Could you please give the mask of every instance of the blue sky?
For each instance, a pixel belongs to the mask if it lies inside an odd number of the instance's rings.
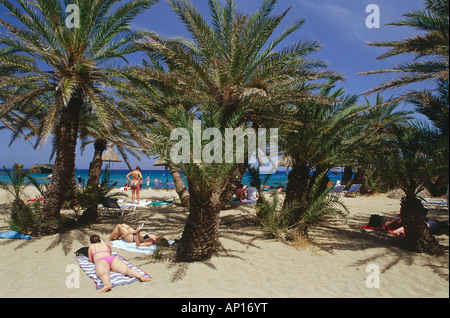
[[[422,0],[279,0],[275,11],[280,12],[292,7],[285,19],[283,25],[279,27],[279,32],[299,18],[305,19],[305,23],[302,28],[292,35],[280,45],[279,50],[284,45],[301,40],[319,40],[322,44],[322,50],[310,57],[323,59],[328,62],[329,69],[344,74],[346,79],[341,85],[350,94],[359,94],[366,91],[391,78],[391,75],[357,75],[358,72],[381,69],[401,63],[404,57],[397,57],[384,60],[375,59],[385,51],[381,48],[366,47],[366,42],[403,39],[415,35],[417,31],[409,27],[388,26],[387,23],[402,20],[402,14],[423,8]],[[34,150],[29,142],[20,140],[8,147],[11,135],[10,131],[2,130],[0,134],[0,164],[10,168],[14,162],[21,163],[27,168],[36,163],[49,163],[51,144],[47,144],[40,149]],[[138,17],[131,25],[135,28],[142,28],[151,30],[164,37],[179,35],[187,36],[183,26],[167,3],[161,0],[160,2]],[[366,28],[366,19],[371,13],[366,11],[366,7],[370,4],[376,4],[380,10],[380,28]],[[251,14],[258,9],[262,1],[258,0],[237,0],[237,5],[240,11],[247,14]],[[77,151],[76,167],[82,169],[87,169],[93,155],[93,148],[88,146],[83,154]],[[140,161],[130,157],[131,166],[139,165],[144,169],[152,169],[153,161],[143,156]],[[204,17],[209,17],[208,0],[193,0],[194,5],[201,11]],[[400,94],[401,90],[394,90],[382,94],[387,98]],[[112,169],[127,169],[126,163],[113,163]],[[6,15],[6,10],[0,3],[0,18],[11,20]],[[374,101],[374,96],[369,96],[369,101]],[[405,107],[411,109],[409,105],[401,105]]]

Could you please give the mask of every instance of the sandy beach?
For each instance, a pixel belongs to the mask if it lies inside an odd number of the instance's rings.
[[[78,266],[74,252],[87,244],[91,234],[98,234],[106,240],[116,223],[126,223],[134,227],[144,222],[144,231],[151,231],[172,240],[181,235],[188,210],[176,203],[165,206],[138,207],[135,213],[126,215],[123,220],[117,217],[100,217],[97,224],[46,237],[37,237],[30,240],[0,239],[0,297],[50,298],[100,298],[133,297],[158,298],[313,298],[350,298],[354,297],[371,298],[424,298],[449,297],[449,277],[448,232],[436,237],[446,248],[446,254],[439,257],[405,251],[390,234],[363,230],[361,226],[367,223],[371,214],[379,214],[389,217],[395,217],[399,210],[399,200],[389,198],[384,194],[343,199],[350,211],[347,224],[340,221],[331,221],[311,231],[312,243],[301,247],[296,247],[267,237],[254,221],[255,212],[254,205],[234,205],[222,212],[220,229],[222,249],[219,255],[205,262],[189,263],[174,263],[168,259],[176,252],[174,246],[162,249],[160,259],[155,259],[152,254],[139,254],[115,248],[112,249],[153,277],[151,283],[135,283],[115,287],[107,294],[99,294],[94,283]],[[5,191],[0,190],[0,232],[9,231],[8,222],[10,201]],[[175,191],[160,191],[142,190],[141,199],[158,200],[178,199]],[[366,281],[374,265],[379,269],[379,288],[367,288]],[[66,284],[69,275],[74,273],[73,268],[79,268],[79,285],[69,289]],[[431,211],[430,217],[447,220],[449,216],[447,211]],[[69,217],[74,215],[74,211],[62,211]],[[31,196],[34,190],[30,187],[26,192]]]

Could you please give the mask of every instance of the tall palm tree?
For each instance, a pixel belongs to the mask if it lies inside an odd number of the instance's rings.
[[[386,41],[369,43],[368,45],[376,47],[387,47],[391,49],[377,58],[382,59],[404,54],[411,54],[416,57],[413,62],[401,64],[389,69],[364,72],[360,74],[369,74],[390,73],[397,74],[394,79],[381,84],[367,93],[377,92],[395,88],[414,83],[421,83],[425,81],[430,81],[434,83],[441,81],[448,83],[449,73],[449,0],[425,0],[425,10],[418,10],[404,15],[405,20],[397,22],[391,23],[389,25],[413,27],[424,33],[403,40],[395,41]],[[396,99],[400,100],[405,100],[423,93],[413,90],[405,93]]]
[[[394,80],[386,82],[366,93],[377,92],[410,84],[430,82],[436,86],[422,90],[409,90],[395,100],[404,100],[418,104],[420,110],[433,121],[438,129],[445,128],[436,134],[428,134],[436,137],[423,139],[423,130],[408,129],[405,133],[400,132],[396,134],[397,140],[393,142],[392,152],[392,158],[407,158],[408,160],[398,160],[398,164],[403,164],[400,169],[394,165],[390,165],[393,178],[398,178],[397,183],[404,190],[406,195],[402,200],[402,210],[408,211],[404,214],[407,218],[405,228],[407,237],[413,242],[415,249],[435,252],[440,250],[436,242],[431,239],[426,227],[424,219],[426,212],[421,203],[415,196],[418,188],[422,187],[423,183],[442,175],[448,180],[448,132],[448,110],[448,106],[444,104],[448,99],[449,63],[449,0],[425,0],[425,9],[412,12],[404,15],[406,20],[391,24],[398,26],[412,26],[424,33],[401,41],[391,41],[370,43],[369,45],[379,47],[391,47],[388,51],[378,58],[381,59],[404,54],[412,54],[415,58],[414,62],[401,64],[389,69],[365,72],[361,74],[396,73]],[[432,176],[428,175],[429,162],[440,165],[442,169],[434,170],[436,174]],[[385,156],[385,161],[389,162],[389,156]],[[434,148],[440,149],[438,154]],[[382,168],[387,167],[381,162]],[[437,104],[437,95],[440,100]],[[417,179],[421,182],[412,182]],[[440,163],[444,163],[444,169]],[[428,146],[424,147],[428,141]]]
[[[400,211],[401,215],[402,223],[405,229],[405,237],[410,248],[415,251],[436,254],[440,254],[444,251],[435,238],[429,231],[425,218],[427,214],[428,210],[423,206],[422,201],[418,197],[418,193],[423,190],[427,181],[434,177],[436,173],[442,168],[441,163],[434,160],[435,156],[430,155],[430,148],[437,149],[436,139],[430,138],[430,134],[426,133],[426,129],[419,129],[416,124],[406,126],[393,128],[395,138],[386,140],[383,151],[374,156],[377,168],[383,176],[383,180],[388,183],[391,187],[398,187],[404,191],[405,195],[401,200],[401,207]]]
[[[433,124],[436,129],[433,132],[440,146],[441,151],[437,154],[436,161],[442,162],[443,171],[442,171],[433,182],[429,182],[427,189],[433,194],[438,195],[442,195],[448,187],[449,177],[449,86],[448,81],[444,82],[440,82],[436,93],[428,92],[418,95],[411,99],[410,102],[416,106],[418,112],[419,112],[426,116]],[[429,154],[436,154],[432,148]]]
[[[372,160],[372,156],[384,147],[383,142],[388,138],[392,138],[392,130],[397,126],[406,124],[411,118],[410,115],[412,112],[398,109],[400,102],[392,102],[389,100],[385,101],[383,95],[377,94],[373,106],[369,100],[365,98],[367,110],[361,114],[358,119],[360,123],[358,126],[360,130],[359,134],[360,136],[358,141],[353,148],[349,157],[354,167],[358,168],[352,179],[346,183],[347,187],[355,183],[361,184],[360,193],[366,193],[370,191],[369,178],[368,173],[374,173]]]
[[[154,4],[157,0],[132,0],[120,5],[113,11],[113,7],[119,0],[65,0],[62,4],[61,0],[38,0],[32,3],[24,0],[17,0],[18,6],[7,0],[0,1],[20,23],[16,26],[0,19],[0,23],[9,33],[0,37],[0,42],[3,46],[0,52],[0,87],[14,94],[0,104],[0,117],[14,109],[23,110],[26,105],[46,94],[51,94],[51,103],[43,120],[40,136],[43,143],[53,134],[56,151],[55,167],[52,180],[49,185],[42,212],[41,223],[41,234],[50,234],[57,231],[60,218],[60,210],[64,193],[68,189],[74,174],[74,164],[80,114],[85,111],[94,114],[106,131],[111,130],[113,121],[129,122],[117,106],[115,99],[111,94],[115,75],[114,70],[107,67],[106,62],[119,58],[125,59],[126,55],[137,50],[129,44],[134,40],[140,38],[144,33],[130,30],[130,23],[139,14]],[[66,24],[66,9],[69,4],[75,4],[79,10],[79,25],[70,29]]]
[[[282,139],[281,148],[285,157],[289,159],[290,170],[284,203],[285,207],[296,204],[302,201],[310,191],[316,177],[325,173],[336,164],[346,162],[351,151],[354,147],[354,141],[360,137],[358,114],[367,109],[366,105],[356,105],[357,95],[344,95],[344,89],[331,90],[335,87],[335,82],[330,81],[320,89],[320,95],[324,96],[324,101],[319,102],[315,101],[303,102],[298,103],[288,109],[299,124],[291,124]],[[296,213],[297,220],[301,220],[305,207],[298,206]],[[327,178],[323,178],[321,189],[325,190],[327,183]]]
[[[210,26],[189,1],[168,0],[169,4],[189,31],[192,39],[179,38],[163,39],[155,34],[150,35],[143,41],[138,41],[138,45],[160,64],[145,65],[130,70],[128,76],[133,83],[132,91],[137,104],[144,105],[155,117],[158,123],[150,127],[151,147],[155,154],[181,169],[186,176],[190,195],[189,214],[177,252],[177,260],[192,261],[208,258],[215,254],[218,248],[220,210],[230,197],[232,186],[245,172],[247,160],[225,163],[223,152],[219,163],[209,163],[204,160],[194,163],[192,156],[194,119],[198,120],[202,129],[214,127],[220,131],[222,137],[215,141],[225,145],[224,134],[226,128],[241,128],[254,127],[258,124],[266,128],[274,127],[277,109],[295,100],[308,97],[308,81],[337,75],[323,71],[325,63],[305,57],[321,48],[318,42],[297,42],[279,51],[275,50],[279,43],[303,25],[304,20],[298,20],[278,35],[273,36],[275,29],[279,26],[289,9],[278,15],[272,15],[276,0],[265,0],[258,11],[251,15],[244,15],[238,12],[234,1],[229,0],[222,6],[218,0],[208,0],[211,16]],[[174,128],[184,128],[189,135],[191,152],[188,163],[177,163],[171,160],[170,151],[176,143],[169,137]],[[208,141],[200,141],[201,150],[210,145]],[[167,92],[162,93],[161,85]]]

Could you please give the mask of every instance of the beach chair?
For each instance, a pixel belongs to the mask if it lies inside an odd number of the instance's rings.
[[[77,201],[80,206],[83,213],[89,208],[97,208],[94,203],[93,199],[87,195],[82,193],[78,193],[76,196]]]
[[[356,196],[357,190],[358,192],[361,186],[360,184],[354,184],[348,189],[350,190],[344,191],[343,190],[343,194],[346,196]]]
[[[157,180],[156,182],[155,180],[155,190],[158,190],[163,189],[163,185],[161,181]]]
[[[126,211],[130,213],[134,211],[135,211],[136,207],[135,205],[124,205],[120,206],[115,198],[109,197],[107,197],[102,200],[102,204],[103,208],[100,211],[100,215],[105,216],[110,216],[117,215],[123,217]]]
[[[439,212],[442,208],[443,209],[447,208],[447,200],[445,199],[426,198],[423,198],[423,204],[425,208],[430,209],[437,209]]]
[[[170,189],[175,189],[175,185],[174,182],[170,182],[168,183],[167,184],[167,188]]]
[[[330,195],[339,196],[343,196],[343,192],[345,187],[344,185],[338,185],[340,186],[335,186],[331,192],[330,191]]]

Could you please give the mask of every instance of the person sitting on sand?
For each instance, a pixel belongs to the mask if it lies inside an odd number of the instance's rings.
[[[246,189],[244,185],[242,184],[240,184],[236,190],[236,198],[240,200],[246,198]]]
[[[277,187],[276,190],[278,192],[283,192],[284,190],[284,186],[281,185]]]
[[[147,247],[155,244],[163,246],[169,246],[168,241],[164,238],[151,233],[145,233],[144,235],[140,234],[140,230],[142,229],[143,225],[134,230],[127,224],[118,224],[110,235],[109,240],[115,240],[123,238],[129,243],[136,243],[136,247]]]
[[[142,182],[142,175],[140,171],[141,170],[139,166],[136,166],[135,170],[130,172],[126,177],[130,182],[130,186],[132,191],[132,204],[136,203],[135,202],[135,196],[136,194],[137,203],[139,206],[140,196],[140,186]],[[131,174],[132,179],[128,178]]]
[[[400,236],[405,235],[405,230],[403,226],[402,227],[401,217],[399,216],[387,222],[385,222],[382,226],[382,228],[386,230],[394,230],[389,233],[391,233],[395,236]],[[428,227],[431,233],[433,233],[437,232],[440,228],[440,222],[439,222],[435,220],[430,220],[426,219]]]
[[[259,199],[259,196],[258,191],[255,187],[255,186],[254,182],[251,182],[250,185],[251,186],[247,188],[247,200],[255,201]]]
[[[401,224],[401,218],[399,217],[395,217],[397,218],[394,218],[389,221],[385,222],[382,226],[383,229],[386,230],[393,230],[391,233],[395,236],[399,236],[404,235],[404,229]]]
[[[112,286],[109,274],[111,270],[120,274],[139,279],[142,282],[147,282],[151,280],[128,266],[121,260],[118,257],[111,255],[111,249],[110,245],[102,242],[101,237],[97,235],[93,235],[89,238],[91,243],[89,246],[88,253],[89,261],[95,264],[95,270],[98,277],[102,282],[104,287],[99,291],[102,293],[111,290]]]

